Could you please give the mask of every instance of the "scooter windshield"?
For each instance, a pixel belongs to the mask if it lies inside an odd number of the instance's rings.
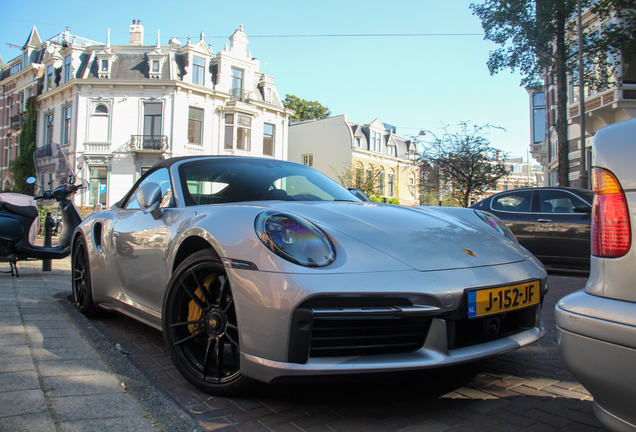
[[[75,176],[72,168],[64,151],[60,148],[59,144],[54,143],[37,148],[34,154],[34,160],[37,173],[37,181],[42,191],[51,191],[59,186],[67,184],[74,184],[75,180]],[[50,205],[45,202],[44,205]]]

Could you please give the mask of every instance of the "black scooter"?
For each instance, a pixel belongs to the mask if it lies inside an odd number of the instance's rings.
[[[41,178],[60,179],[49,183],[50,190],[44,190],[40,196],[31,197],[13,193],[0,193],[0,261],[9,261],[11,270],[6,272],[19,277],[16,261],[52,259],[61,259],[67,257],[71,251],[70,238],[75,229],[82,221],[82,217],[78,209],[70,198],[79,190],[87,186],[83,184],[75,185],[75,174],[63,175],[71,172],[66,157],[57,144],[37,149],[35,155],[36,167]],[[33,241],[39,227],[39,212],[34,200],[47,201],[57,201],[61,210],[63,223],[63,230],[58,235],[59,245],[54,247],[34,246]],[[32,184],[36,182],[36,178],[30,177],[26,182]]]

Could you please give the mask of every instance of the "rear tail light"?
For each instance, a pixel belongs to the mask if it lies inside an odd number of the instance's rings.
[[[623,256],[630,250],[631,242],[631,227],[627,202],[622,188],[617,178],[610,171],[599,168],[592,168],[592,183],[594,194],[594,202],[592,215],[591,240],[591,251],[592,255],[605,258],[615,258]]]

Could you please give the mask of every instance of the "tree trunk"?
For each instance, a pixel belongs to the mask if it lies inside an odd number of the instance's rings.
[[[558,150],[558,162],[559,186],[569,186],[569,149],[567,129],[567,86],[566,61],[565,26],[568,17],[563,10],[558,10],[556,16],[557,35],[556,42],[556,70],[557,92],[557,128]],[[580,88],[582,92],[582,86]]]

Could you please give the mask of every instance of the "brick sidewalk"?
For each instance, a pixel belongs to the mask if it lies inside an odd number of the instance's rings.
[[[115,344],[119,344],[129,357],[145,374],[192,414],[204,429],[219,431],[391,431],[395,430],[408,431],[598,431],[604,429],[594,416],[591,396],[571,375],[560,361],[554,319],[554,306],[561,297],[584,286],[585,278],[549,276],[550,291],[545,301],[542,317],[548,328],[547,336],[537,343],[513,352],[465,366],[365,382],[315,383],[304,385],[258,385],[248,397],[234,398],[213,397],[195,389],[181,377],[172,364],[165,349],[161,332],[121,315],[112,315],[92,321]]]

